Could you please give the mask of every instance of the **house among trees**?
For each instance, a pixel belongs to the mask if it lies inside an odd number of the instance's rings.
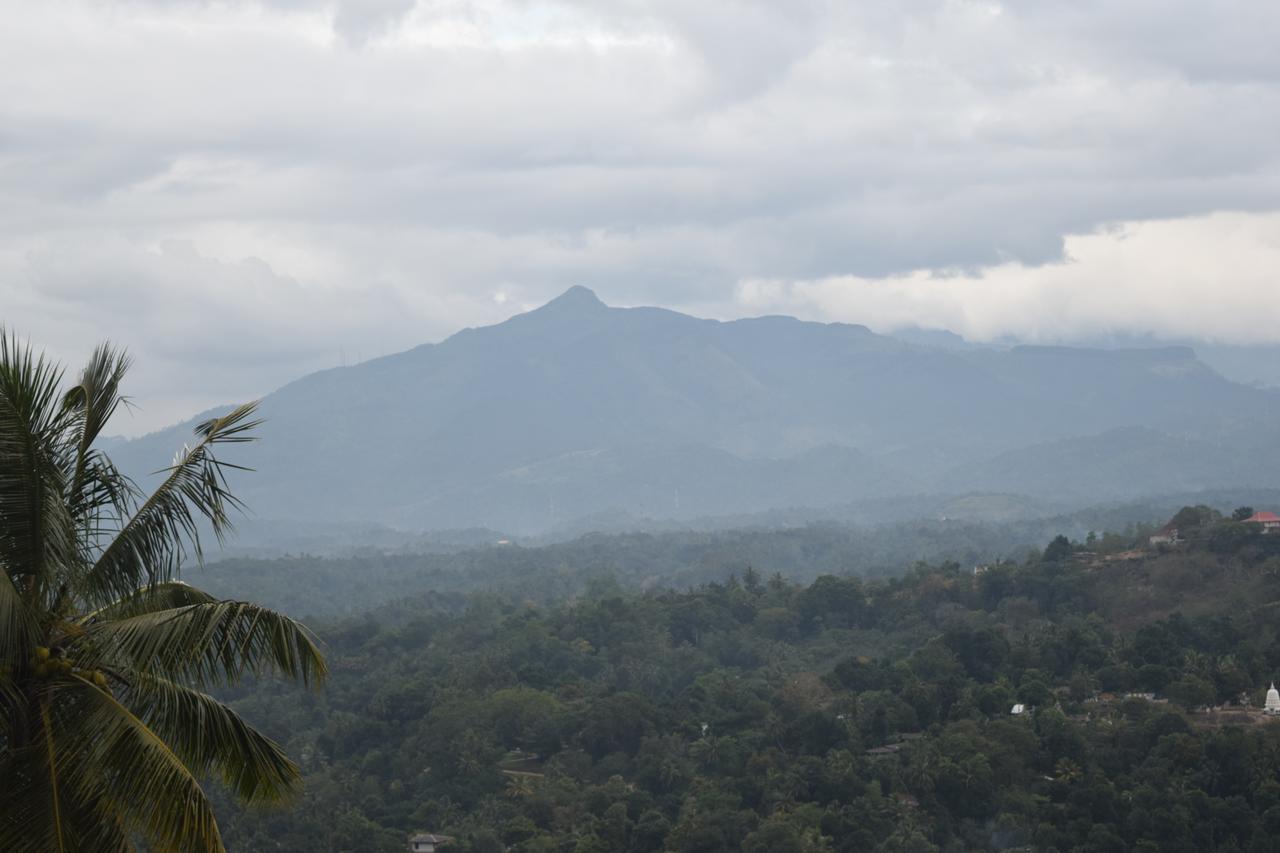
[[[436,851],[452,839],[451,837],[432,834],[430,833],[418,833],[410,838],[410,849],[411,853],[436,853]]]
[[[1173,544],[1179,542],[1178,529],[1171,520],[1148,538],[1150,545],[1155,546],[1163,544]]]
[[[1268,534],[1280,532],[1280,515],[1270,512],[1262,511],[1264,512],[1256,512],[1250,517],[1243,519],[1242,523],[1259,525],[1263,534]]]

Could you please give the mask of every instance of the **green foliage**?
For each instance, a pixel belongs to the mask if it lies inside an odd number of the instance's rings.
[[[491,590],[530,603],[547,604],[579,597],[603,598],[660,587],[678,589],[710,583],[738,583],[754,595],[764,591],[775,575],[806,582],[825,576],[830,578],[804,609],[786,615],[776,627],[779,634],[822,627],[813,620],[835,620],[831,626],[841,627],[857,606],[857,580],[898,576],[911,561],[955,561],[955,569],[987,565],[986,581],[994,587],[1032,548],[1064,531],[1077,537],[1112,520],[1119,529],[1102,533],[1092,550],[1111,555],[1145,543],[1151,527],[1136,521],[1160,518],[1166,509],[1135,504],[1108,517],[1095,510],[1062,517],[996,524],[927,519],[868,527],[830,522],[794,527],[656,533],[594,534],[556,544],[482,546],[468,539],[471,548],[444,552],[408,553],[361,550],[321,558],[305,555],[264,558],[235,557],[209,564],[202,570],[202,586],[217,595],[246,598],[296,616],[329,618],[355,615],[390,602],[430,595],[434,606],[462,606],[466,595]]]
[[[408,832],[425,828],[457,837],[459,850],[564,851],[815,851],[1008,849],[1079,850],[1248,850],[1270,843],[1267,821],[1280,822],[1280,725],[1214,728],[1186,710],[1228,702],[1267,683],[1280,663],[1280,646],[1266,602],[1276,600],[1280,581],[1267,567],[1274,555],[1262,538],[1229,553],[1202,547],[1107,563],[1086,552],[997,566],[975,576],[952,565],[918,565],[901,577],[870,579],[825,573],[809,584],[755,577],[638,594],[599,584],[599,595],[546,605],[491,593],[453,600],[434,595],[326,626],[335,672],[327,693],[301,704],[272,686],[233,695],[233,706],[267,725],[303,756],[308,795],[298,808],[284,814],[239,813],[226,832],[237,848],[303,850],[326,844],[343,809],[353,807],[389,840],[378,850],[399,851]],[[1023,717],[1009,715],[1018,700],[1037,708]],[[1156,702],[1123,694],[1155,690]]]
[[[1044,561],[1049,562],[1059,562],[1070,557],[1073,551],[1073,547],[1069,540],[1064,536],[1058,534],[1049,544],[1045,549],[1043,556]]]
[[[1187,537],[1195,535],[1200,529],[1209,527],[1222,518],[1222,514],[1213,508],[1203,505],[1183,507],[1171,520],[1172,525],[1178,529],[1180,535]]]
[[[123,401],[118,388],[130,362],[121,352],[101,345],[72,388],[60,393],[62,372],[0,331],[0,780],[0,849],[8,851],[131,850],[138,835],[157,851],[222,851],[221,833],[200,780],[216,776],[245,803],[277,803],[293,792],[300,771],[278,744],[246,723],[232,708],[199,690],[233,684],[246,675],[278,672],[310,682],[324,678],[326,665],[307,630],[287,617],[249,603],[220,601],[179,581],[184,558],[200,558],[202,529],[221,537],[230,529],[229,511],[238,506],[225,477],[230,466],[214,454],[219,447],[252,439],[254,405],[244,405],[198,426],[196,442],[179,452],[156,491],[144,496],[94,445],[101,431]]]

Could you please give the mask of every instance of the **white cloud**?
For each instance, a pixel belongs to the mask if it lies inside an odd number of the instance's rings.
[[[979,342],[1008,337],[1034,342],[1055,343],[1114,333],[1252,344],[1280,344],[1280,214],[1219,214],[1184,219],[1137,222],[1066,238],[1065,260],[1036,266],[1013,262],[945,276],[926,269],[881,279],[839,276],[808,280],[747,280],[738,285],[738,304],[745,313],[784,311],[821,319],[859,322],[886,331],[915,326],[953,330]]]
[[[1199,247],[1224,244],[1223,221],[1266,230],[1280,199],[1280,6],[1241,0],[1062,4],[941,0],[872,3],[595,0],[240,0],[54,0],[8,5],[0,35],[0,316],[71,359],[85,340],[116,337],[136,349],[148,427],[191,403],[190,385],[212,400],[256,395],[299,372],[336,361],[339,347],[372,356],[494,319],[581,282],[620,304],[657,303],[731,316],[751,309],[739,296],[766,291],[741,282],[796,282],[781,301],[831,317],[872,310],[892,319],[909,303],[972,334],[1058,334],[1045,324],[1065,310],[1077,332],[1102,327],[1245,341],[1269,339],[1275,318],[1232,296],[1204,307],[1210,282],[1233,294],[1233,281],[1263,281],[1274,255],[1250,248],[1218,278]],[[1093,233],[1122,221],[1143,253],[1111,258]],[[836,298],[855,280],[883,297]],[[1109,281],[1108,300],[1082,276],[1087,266]],[[982,270],[941,282],[936,270]],[[240,329],[237,350],[223,349],[229,329]],[[1065,239],[1077,263],[1060,264]]]

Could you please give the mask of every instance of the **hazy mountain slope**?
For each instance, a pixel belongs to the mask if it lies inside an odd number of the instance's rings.
[[[1242,424],[1275,425],[1280,395],[1227,382],[1182,348],[1107,351],[1019,347],[1006,351],[937,349],[874,334],[863,327],[768,317],[721,323],[654,308],[610,309],[585,288],[574,288],[544,307],[495,326],[461,331],[445,341],[354,366],[316,373],[283,387],[263,400],[264,441],[240,457],[261,472],[238,480],[238,487],[260,517],[381,522],[413,528],[486,526],[520,533],[606,510],[661,517],[688,517],[829,504],[942,489],[974,491],[950,473],[959,468],[1009,491],[1010,477],[971,466],[1022,447],[1129,426],[1207,441]],[[187,425],[118,446],[112,450],[129,471],[155,470],[182,442]],[[1168,482],[1139,468],[1125,472],[1127,488]],[[1040,474],[1019,480],[1019,491],[1053,481],[1053,462]]]
[[[990,459],[958,467],[943,480],[942,487],[953,489],[1003,490],[1040,495],[1052,494],[1067,500],[1095,500],[1129,498],[1141,495],[1192,492],[1231,483],[1243,487],[1264,487],[1280,482],[1280,459],[1266,447],[1271,441],[1244,440],[1237,443],[1204,440],[1138,427],[1125,427],[1096,435],[1052,441],[1010,451]]]

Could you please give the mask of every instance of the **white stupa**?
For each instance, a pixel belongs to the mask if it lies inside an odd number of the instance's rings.
[[[1264,713],[1273,716],[1280,716],[1280,694],[1273,681],[1266,695],[1264,709]]]

